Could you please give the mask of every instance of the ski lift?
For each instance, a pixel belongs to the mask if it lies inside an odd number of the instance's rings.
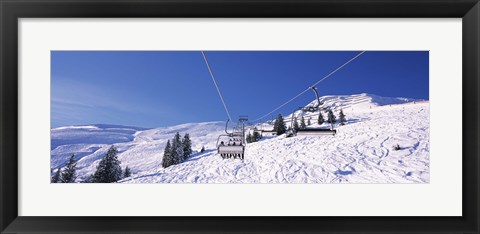
[[[239,120],[236,127],[234,128],[232,132],[228,132],[228,124],[231,118],[230,114],[227,107],[217,83],[204,52],[202,50],[201,52],[204,59],[213,82],[216,88],[220,98],[224,106],[226,112],[228,116],[228,119],[225,126],[225,130],[226,134],[218,136],[217,143],[217,152],[224,158],[236,158],[238,157],[242,159],[244,158],[245,142],[245,125],[248,120],[248,116],[239,116]]]
[[[318,94],[318,93],[315,87],[311,87],[311,88],[314,92],[317,99],[317,104],[314,106],[305,107],[301,107],[297,109],[292,113],[291,126],[289,130],[286,135],[287,137],[298,136],[298,135],[303,136],[314,136],[331,135],[335,135],[337,131],[333,128],[333,124],[331,124],[331,128],[330,129],[320,128],[310,128],[308,127],[304,129],[300,129],[296,130],[293,127],[293,121],[296,121],[295,114],[298,110],[302,110],[304,112],[312,112],[321,111],[319,106],[323,105],[320,100]]]
[[[237,125],[232,132],[228,132],[228,126],[229,120],[226,121],[225,130],[226,134],[220,135],[217,140],[217,150],[218,154],[220,154],[223,159],[228,158],[237,158],[244,159],[245,143],[245,123],[249,119],[245,116],[241,116]]]

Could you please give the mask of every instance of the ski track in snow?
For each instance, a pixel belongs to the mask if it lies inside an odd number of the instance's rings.
[[[131,141],[114,143],[119,150],[119,158],[124,169],[127,165],[133,170],[133,175],[119,182],[128,183],[429,183],[429,102],[409,103],[411,99],[384,98],[373,95],[360,94],[349,96],[333,96],[321,97],[326,105],[333,106],[335,110],[342,108],[348,119],[347,125],[338,127],[336,136],[300,136],[289,138],[283,136],[273,137],[265,137],[260,141],[246,145],[245,160],[235,159],[222,159],[216,152],[215,145],[218,135],[223,133],[224,122],[195,123],[155,129],[127,131],[121,129],[122,134],[131,133]],[[112,143],[107,139],[105,143],[93,144],[80,143],[56,146],[52,151],[52,169],[65,163],[69,155],[74,151],[79,159],[78,172],[80,181],[95,171],[96,166]],[[190,159],[183,163],[166,168],[160,168],[164,144],[178,131],[183,135],[187,131],[191,136],[194,153]],[[316,122],[317,114],[304,116],[312,118],[312,122]],[[395,144],[401,145],[401,150],[392,150]],[[207,149],[204,153],[197,152],[203,145]],[[82,129],[98,131],[95,126]],[[53,128],[52,132],[62,130]],[[89,139],[88,143],[95,139]]]

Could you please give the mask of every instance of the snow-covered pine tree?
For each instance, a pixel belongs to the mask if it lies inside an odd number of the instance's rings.
[[[300,127],[296,118],[293,120],[293,129],[296,133],[300,128]]]
[[[187,160],[192,154],[192,143],[188,133],[186,133],[183,138],[182,140],[183,150],[183,161]]]
[[[171,159],[171,164],[169,165],[174,165],[179,163],[179,157],[177,152],[177,148],[179,148],[179,143],[175,141],[175,137],[174,137],[171,142],[170,152],[169,152]]]
[[[329,110],[328,113],[327,122],[331,124],[335,124],[336,123],[336,119],[335,115],[334,115],[332,110]]]
[[[177,132],[174,137],[172,141],[172,146],[171,148],[173,165],[183,162],[184,156],[183,146],[179,132]]]
[[[302,115],[300,122],[300,129],[303,129],[301,130],[306,129],[306,125],[304,117]]]
[[[320,110],[317,122],[319,125],[323,124],[325,121],[323,116],[321,112]]]
[[[175,159],[176,163],[176,164],[180,164],[180,163],[184,162],[184,157],[185,159],[183,148],[183,144],[182,146],[181,141],[178,145],[176,152],[177,158]]]
[[[76,155],[72,154],[69,161],[63,170],[61,174],[61,180],[60,178],[61,183],[74,183],[76,179],[76,165],[75,156]]]
[[[249,131],[246,137],[246,142],[248,143],[252,143],[252,135]]]
[[[254,142],[256,142],[260,140],[261,138],[261,136],[259,132],[257,131],[254,132],[252,137]]]
[[[340,110],[339,115],[340,126],[341,125],[345,125],[346,121],[346,118],[343,112],[343,110]]]
[[[55,174],[51,179],[51,183],[57,183],[61,182],[61,168],[58,168]]]
[[[124,178],[130,177],[131,175],[131,171],[129,167],[127,166],[125,169],[124,174]]]
[[[171,164],[169,165],[173,165],[175,164],[176,152],[176,145],[174,146],[175,142],[174,144],[174,138],[170,139],[171,145],[169,149],[169,153],[168,151],[171,160]]]
[[[164,151],[162,162],[162,167],[165,168],[169,167],[169,166],[173,165],[172,151],[171,148],[170,140],[168,140],[166,145]]]
[[[283,118],[281,114],[278,114],[277,118],[274,124],[274,128],[273,131],[274,131],[278,134],[276,135],[280,135],[286,132],[286,126]]]
[[[98,165],[93,177],[93,181],[96,183],[110,183],[118,181],[122,178],[122,169],[120,165],[122,163],[118,159],[117,155],[118,153],[117,148],[112,145],[109,149],[106,154],[101,160]]]

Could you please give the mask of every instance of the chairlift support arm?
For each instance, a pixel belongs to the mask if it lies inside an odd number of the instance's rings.
[[[233,133],[229,133],[228,130],[228,124],[230,120],[231,119],[227,119],[225,127],[225,130],[226,134],[230,135]]]
[[[311,86],[313,87],[309,87],[314,91],[317,101],[318,104],[316,105],[319,106],[321,105],[320,99],[319,101],[319,96],[317,90],[315,86]]]

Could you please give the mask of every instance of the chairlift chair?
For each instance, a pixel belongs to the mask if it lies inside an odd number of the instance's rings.
[[[225,130],[226,134],[220,135],[217,140],[217,150],[218,154],[220,154],[223,159],[228,158],[237,158],[244,159],[245,143],[245,128],[244,122],[248,120],[244,116],[240,117],[237,125],[232,132],[228,132],[228,125],[229,119],[226,123]]]
[[[296,121],[295,114],[298,110],[302,110],[304,112],[312,112],[321,111],[321,110],[320,106],[324,104],[319,99],[318,93],[315,87],[311,87],[311,88],[314,92],[317,99],[317,104],[314,106],[305,107],[301,107],[295,110],[292,114],[291,126],[289,132],[288,130],[286,136],[288,137],[301,135],[299,136],[316,136],[331,135],[335,135],[337,131],[333,128],[333,124],[330,129],[318,128],[312,128],[300,129],[296,131],[293,128],[293,121]]]

